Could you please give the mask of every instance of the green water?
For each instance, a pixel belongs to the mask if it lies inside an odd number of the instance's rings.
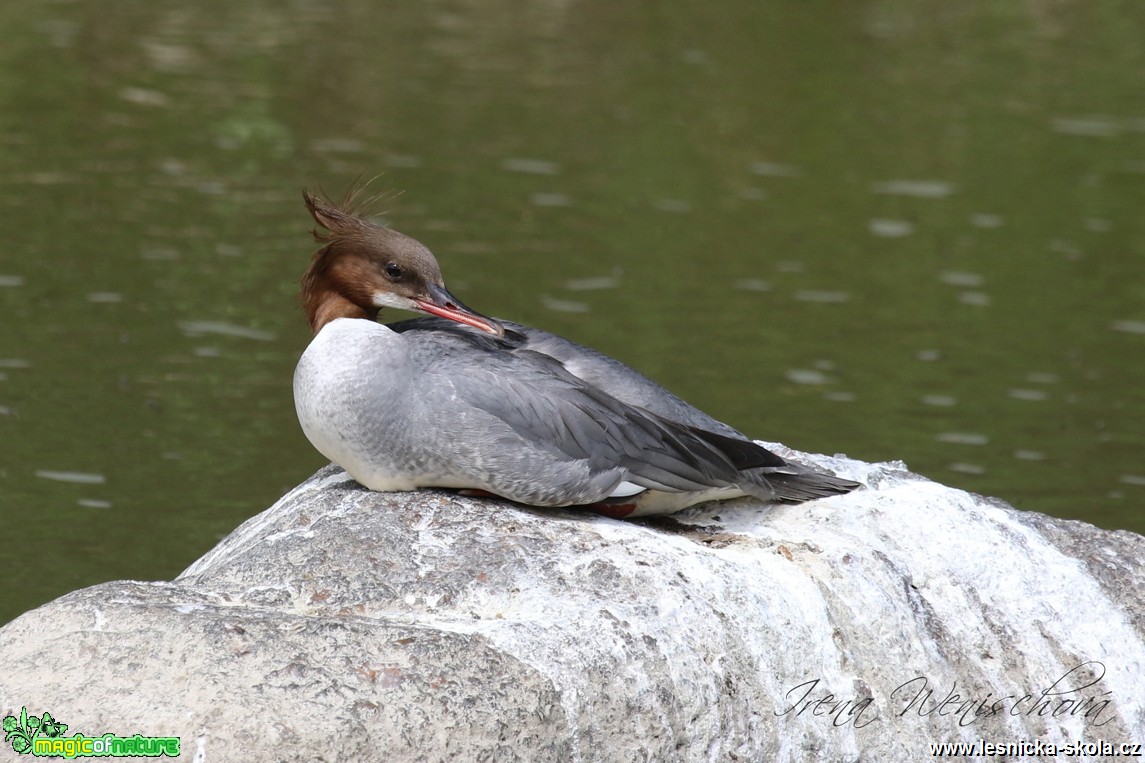
[[[289,390],[293,365],[309,338],[294,292],[313,246],[299,191],[318,186],[337,196],[358,177],[392,192],[386,219],[437,252],[452,290],[478,310],[551,329],[625,360],[717,416],[762,439],[874,461],[900,459],[918,473],[1025,508],[1145,533],[1145,24],[1145,5],[1030,2],[589,3],[163,2],[57,2],[0,5],[0,518],[4,527],[2,621],[70,590],[110,579],[167,579],[324,463],[298,431]]]

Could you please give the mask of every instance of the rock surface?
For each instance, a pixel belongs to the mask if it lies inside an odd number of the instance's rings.
[[[746,500],[699,507],[665,521],[625,522],[570,511],[536,510],[435,491],[382,495],[364,490],[330,466],[238,529],[173,582],[112,582],[75,592],[24,615],[0,630],[0,715],[49,712],[73,733],[181,737],[184,760],[532,761],[929,760],[931,742],[1089,744],[1099,761],[1113,744],[1145,742],[1145,538],[1026,512],[919,478],[900,466],[796,455],[868,484],[855,493],[801,505],[769,506]]]

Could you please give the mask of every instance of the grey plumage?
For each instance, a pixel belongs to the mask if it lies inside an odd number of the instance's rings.
[[[853,490],[857,483],[789,462],[753,443],[736,429],[712,417],[621,362],[603,354],[543,330],[501,320],[506,337],[497,338],[440,318],[417,318],[388,325],[397,333],[438,332],[481,352],[466,355],[466,366],[473,357],[500,358],[506,353],[528,361],[527,366],[541,376],[530,376],[523,389],[508,376],[480,388],[491,397],[476,406],[507,416],[519,433],[568,444],[577,443],[580,449],[564,451],[570,457],[596,454],[599,463],[601,442],[592,437],[605,437],[610,446],[608,457],[622,456],[625,467],[657,455],[632,482],[654,489],[696,490],[716,486],[717,481],[738,486],[746,493],[766,500],[803,501]],[[613,417],[607,423],[612,427],[629,426],[643,431],[639,452],[620,452],[614,430],[600,421],[592,428],[585,428],[583,417],[608,413]],[[545,419],[536,408],[546,384],[566,390],[564,404],[548,412]],[[681,475],[654,471],[667,467],[666,456]],[[659,449],[666,436],[676,444],[669,452]],[[740,455],[732,473],[726,471],[738,446]],[[576,401],[592,401],[591,407],[577,406]],[[616,412],[615,402],[626,404],[623,412]],[[706,457],[715,461],[707,464],[692,459]],[[549,422],[538,429],[540,420]],[[697,446],[697,438],[707,447]],[[654,472],[662,481],[655,483]]]

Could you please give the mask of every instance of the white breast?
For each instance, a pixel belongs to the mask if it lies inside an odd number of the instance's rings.
[[[418,487],[416,476],[410,473],[401,452],[402,444],[393,434],[403,430],[402,399],[409,388],[409,372],[404,342],[400,336],[383,325],[364,320],[343,318],[332,321],[320,330],[300,359],[294,374],[294,399],[299,422],[306,436],[319,452],[345,469],[359,482],[376,491],[412,490]]]

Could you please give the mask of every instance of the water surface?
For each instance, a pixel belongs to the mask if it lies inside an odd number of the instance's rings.
[[[477,309],[553,330],[623,359],[710,412],[759,438],[872,461],[900,459],[925,476],[1034,510],[1142,532],[1145,489],[1145,48],[1145,9],[1084,3],[1000,2],[976,8],[937,3],[648,3],[308,2],[88,3],[64,1],[0,6],[0,311],[0,515],[6,531],[0,622],[74,588],[109,579],[167,579],[324,463],[298,431],[289,390],[294,361],[309,341],[295,286],[313,246],[299,191],[318,186],[337,196],[358,177],[390,192],[383,218],[437,252],[452,289]]]

